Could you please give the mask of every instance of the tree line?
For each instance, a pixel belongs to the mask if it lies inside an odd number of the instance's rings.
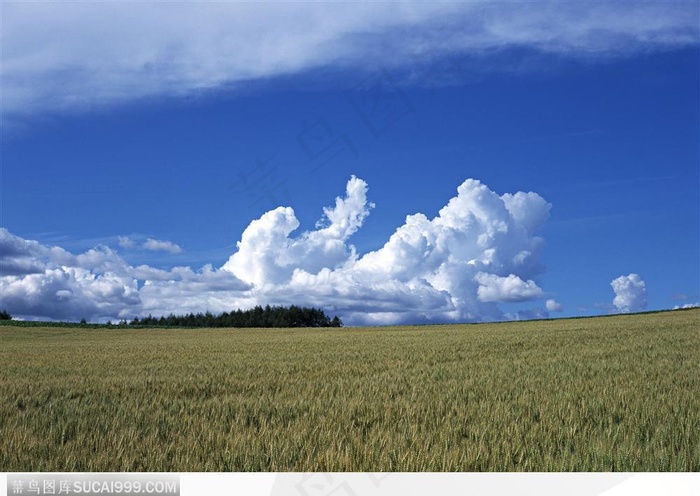
[[[203,313],[154,317],[150,315],[141,319],[137,317],[129,322],[121,321],[122,325],[150,327],[232,327],[236,328],[253,327],[341,327],[344,323],[336,316],[329,318],[322,309],[302,307],[293,305],[288,307],[268,305],[264,307],[258,306],[248,310],[237,310],[216,315],[209,312]]]

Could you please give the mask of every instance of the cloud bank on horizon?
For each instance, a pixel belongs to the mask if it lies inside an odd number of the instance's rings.
[[[328,67],[350,68],[354,70],[409,67],[419,57],[474,56],[510,49],[527,49],[539,53],[571,57],[611,57],[698,44],[698,12],[696,2],[577,2],[541,1],[535,10],[525,1],[501,2],[383,2],[377,3],[317,2],[265,2],[168,3],[167,7],[148,2],[106,3],[3,3],[2,40],[3,120],[22,119],[36,114],[88,110],[96,107],[163,96],[181,97],[217,88],[235,88],[241,84]],[[426,79],[408,72],[405,82],[424,84]]]
[[[368,184],[354,175],[347,183],[345,195],[336,199],[334,206],[326,208],[315,229],[294,235],[300,224],[291,207],[279,207],[252,221],[241,235],[236,251],[220,269],[207,265],[198,270],[180,266],[165,270],[145,265],[131,266],[116,249],[101,245],[79,255],[21,238],[0,227],[0,292],[3,304],[14,316],[31,319],[80,320],[130,319],[136,316],[228,311],[260,304],[316,306],[339,316],[348,324],[379,324],[498,320],[526,316],[506,314],[500,307],[502,303],[539,301],[546,295],[534,280],[545,270],[539,260],[544,240],[536,234],[548,218],[551,205],[535,192],[498,195],[476,179],[468,179],[458,187],[457,192],[432,220],[420,213],[410,215],[379,250],[359,255],[349,240],[362,226],[374,205],[368,201]],[[545,305],[550,312],[561,309],[552,299]],[[172,245],[159,240],[154,248],[167,250]],[[134,248],[125,237],[119,237],[121,247]],[[544,308],[533,310],[533,316],[547,316]]]

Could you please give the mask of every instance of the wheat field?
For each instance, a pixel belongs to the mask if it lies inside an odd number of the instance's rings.
[[[0,471],[700,471],[700,309],[679,311],[594,318],[488,324],[376,328],[309,329],[97,329],[0,326]]]

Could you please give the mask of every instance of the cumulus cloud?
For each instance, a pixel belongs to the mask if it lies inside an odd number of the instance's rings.
[[[131,237],[127,236],[118,236],[118,243],[120,247],[127,249],[132,249],[136,248],[136,242]]]
[[[16,276],[20,277],[25,275],[42,273],[46,267],[45,260],[51,258],[60,263],[68,263],[77,261],[73,255],[59,247],[48,248],[35,241],[23,239],[10,233],[6,228],[0,228],[0,276]]]
[[[544,240],[535,234],[547,219],[551,205],[534,192],[499,195],[477,180],[466,180],[433,220],[420,213],[409,216],[380,249],[360,255],[349,240],[362,226],[374,205],[368,199],[368,183],[354,176],[349,179],[344,196],[336,198],[334,206],[326,208],[314,229],[294,235],[300,225],[292,207],[279,207],[252,221],[242,234],[235,253],[218,269],[208,265],[197,271],[185,266],[164,270],[145,265],[133,266],[109,247],[100,246],[77,255],[16,236],[4,229],[0,230],[0,266],[7,268],[0,279],[3,302],[13,314],[23,318],[78,319],[130,318],[134,316],[206,311],[218,312],[264,304],[319,306],[353,324],[374,324],[494,320],[514,317],[501,311],[500,304],[540,299],[544,293],[534,280],[543,270],[539,260]]]
[[[44,318],[58,320],[76,320],[80,318],[95,318],[104,316],[123,317],[134,311],[138,311],[139,300],[136,281],[128,276],[128,266],[107,247],[99,247],[82,254],[75,256],[59,248],[49,248],[32,241],[26,241],[38,249],[33,254],[35,266],[42,268],[31,273],[4,275],[0,279],[0,291],[4,305],[20,317],[33,318]],[[0,258],[5,259],[4,252]]]
[[[3,3],[2,38],[3,118],[31,115],[38,112],[71,111],[147,97],[180,96],[217,88],[234,88],[242,83],[332,66],[350,68],[356,72],[381,66],[410,68],[420,59],[475,54],[511,48],[527,48],[536,52],[572,56],[615,56],[690,45],[698,42],[698,12],[695,2],[575,2],[545,1],[537,3],[515,1],[509,2],[274,2],[177,2],[164,4],[145,2],[110,2],[88,3],[54,2],[32,3]],[[412,80],[420,85],[426,78],[417,77]]]
[[[613,300],[613,304],[616,309],[621,312],[636,312],[645,310],[647,307],[647,296],[645,283],[638,274],[632,273],[626,276],[621,276],[613,280],[611,284],[616,296]]]
[[[182,248],[178,245],[170,241],[158,240],[152,238],[149,238],[144,242],[143,247],[144,249],[152,251],[164,251],[175,254],[182,252]]]
[[[682,305],[678,305],[674,306],[673,310],[684,309],[696,308],[700,307],[700,302],[695,302],[697,303],[687,303]]]
[[[545,307],[548,312],[561,312],[563,309],[562,305],[555,300],[553,299],[548,299],[545,303]]]
[[[188,267],[178,267],[165,271],[146,266],[133,267],[109,247],[101,245],[80,254],[75,255],[59,247],[49,247],[32,240],[26,240],[10,233],[5,228],[0,228],[0,291],[3,306],[19,317],[31,319],[70,320],[74,321],[84,318],[90,320],[125,319],[146,314],[151,310],[158,310],[164,313],[209,309],[208,300],[217,301],[212,296],[224,291],[231,291],[243,296],[249,286],[227,272],[213,270],[208,265],[196,272]],[[196,305],[188,304],[187,297],[197,292],[202,295]],[[215,310],[231,307],[224,304]]]
[[[6,228],[0,228],[0,276],[21,276],[35,273],[39,273],[43,271],[43,265],[37,260],[37,256],[42,252],[42,247],[36,242],[28,241],[13,235]]]
[[[140,236],[118,236],[118,245],[125,250],[136,250],[136,249],[152,251],[163,251],[175,254],[181,253],[183,250],[178,244],[165,240],[158,240],[150,237],[143,241],[139,241],[144,239]]]
[[[145,266],[139,266],[132,274],[144,282],[140,290],[141,304],[139,315],[158,315],[193,313],[209,311],[218,313],[239,308],[250,308],[259,302],[250,295],[250,285],[242,281],[229,272],[215,269],[210,265],[205,265],[202,269],[195,271],[188,267],[176,267],[169,271],[161,271]]]
[[[500,301],[515,302],[525,301],[540,297],[543,291],[532,280],[524,281],[517,276],[513,274],[503,277],[483,272],[479,272],[474,278],[479,284],[477,291],[477,295],[480,301],[487,302],[496,302]]]
[[[295,271],[317,274],[322,268],[336,268],[342,264],[354,261],[356,257],[354,246],[346,244],[347,239],[362,225],[372,206],[367,200],[367,183],[353,176],[347,185],[345,198],[337,198],[335,208],[325,208],[323,219],[317,224],[318,230],[306,232],[297,238],[289,238],[290,234],[300,226],[292,207],[280,207],[263,215],[248,226],[237,244],[238,250],[222,268],[234,273],[243,280],[259,286],[274,285],[290,280]]]
[[[459,186],[456,196],[431,220],[422,214],[409,215],[381,249],[359,256],[346,239],[361,226],[372,205],[367,202],[367,184],[354,176],[348,184],[345,198],[338,198],[334,209],[325,209],[324,227],[294,237],[290,235],[300,226],[292,208],[282,207],[265,214],[246,229],[235,253],[223,267],[254,286],[254,293],[274,303],[302,302],[332,308],[341,313],[347,322],[376,324],[385,323],[463,320],[489,320],[505,318],[497,303],[532,300],[542,296],[542,291],[532,278],[542,271],[538,258],[544,241],[534,233],[546,219],[551,206],[534,192],[500,196],[478,181],[469,179]]]

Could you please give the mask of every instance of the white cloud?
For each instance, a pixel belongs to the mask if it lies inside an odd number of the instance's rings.
[[[192,294],[198,294],[197,308],[207,309],[212,296],[226,290],[244,295],[249,286],[227,272],[214,271],[208,266],[196,272],[187,267],[178,267],[165,271],[145,266],[133,267],[107,246],[98,246],[76,256],[59,247],[47,247],[35,241],[25,240],[0,228],[0,285],[3,305],[22,318],[64,320],[76,321],[83,318],[90,320],[125,319],[145,314],[152,309],[160,309],[161,313],[182,312],[192,308]],[[226,304],[214,310],[230,309]]]
[[[139,312],[139,298],[136,281],[126,276],[110,272],[100,273],[77,267],[55,266],[51,264],[41,273],[30,274],[23,277],[0,277],[0,290],[3,296],[3,304],[21,317],[63,320],[77,320],[83,318],[92,320],[102,317],[125,318]]]
[[[182,248],[178,245],[172,242],[168,241],[159,240],[148,238],[143,245],[143,249],[151,251],[164,251],[175,254],[182,252]]]
[[[480,272],[475,276],[475,280],[479,283],[477,294],[480,301],[487,302],[515,302],[526,301],[537,298],[542,297],[542,291],[532,280],[524,281],[517,276],[513,274],[503,277],[493,274]]]
[[[2,36],[3,119],[40,113],[91,109],[97,106],[150,97],[186,95],[216,88],[231,88],[242,83],[331,66],[351,68],[356,72],[383,66],[403,67],[414,73],[421,60],[461,54],[479,54],[512,47],[568,56],[613,56],[695,44],[698,40],[698,10],[695,2],[610,2],[513,1],[509,2],[257,2],[102,2],[98,3],[48,2],[3,3]],[[415,80],[419,85],[427,79],[419,75]]]
[[[165,251],[174,254],[180,253],[183,251],[181,247],[175,243],[165,240],[158,240],[150,237],[143,241],[143,237],[137,235],[135,236],[117,236],[119,246],[127,250],[133,250],[138,249],[152,251]]]
[[[345,199],[336,199],[336,208],[324,212],[329,225],[294,238],[289,235],[300,226],[292,209],[281,207],[265,214],[246,229],[238,245],[239,249],[223,267],[254,286],[253,294],[266,301],[280,304],[300,302],[334,308],[350,323],[384,323],[430,321],[499,319],[505,317],[495,303],[528,300],[541,297],[542,291],[531,278],[542,271],[538,259],[543,241],[532,233],[548,216],[550,205],[535,193],[499,196],[478,181],[466,180],[456,194],[432,221],[421,214],[409,215],[382,248],[358,257],[353,246],[345,244],[347,237],[360,227],[371,206],[366,199],[367,185],[361,180],[354,177],[349,181]]]
[[[674,306],[673,310],[683,309],[687,309],[700,307],[700,302],[695,302],[697,303],[687,303],[682,305],[678,305]]]
[[[249,308],[258,303],[250,297],[249,292],[250,286],[227,271],[213,269],[210,265],[206,265],[200,270],[195,272],[188,267],[177,267],[169,271],[161,271],[141,266],[132,274],[144,280],[143,285],[140,290],[140,295],[142,302],[140,315],[152,314],[156,316],[174,314],[194,313],[209,311],[217,313],[238,308]]]
[[[636,312],[645,310],[647,307],[647,296],[645,283],[638,274],[632,273],[626,276],[621,276],[613,280],[611,284],[616,296],[613,300],[613,304],[616,309],[621,312]]]
[[[223,267],[245,281],[261,286],[289,281],[295,271],[317,273],[324,268],[335,268],[342,264],[355,259],[355,247],[346,244],[346,240],[360,227],[372,207],[367,201],[367,183],[353,176],[347,185],[345,198],[337,198],[335,208],[324,208],[324,218],[317,224],[317,230],[304,233],[299,238],[289,238],[290,234],[300,226],[292,207],[281,207],[266,213],[259,219],[253,221],[243,233],[241,240],[237,244],[238,250]]]
[[[549,312],[561,312],[563,309],[562,305],[555,300],[553,299],[547,299],[545,303],[546,310]]]
[[[535,193],[497,194],[478,181],[469,179],[458,187],[456,196],[431,220],[421,213],[407,216],[406,220],[380,249],[359,256],[349,239],[362,225],[373,206],[367,199],[368,185],[354,176],[348,181],[344,197],[337,198],[333,207],[324,209],[324,214],[314,230],[291,236],[300,224],[291,207],[280,207],[251,222],[242,234],[237,250],[219,270],[208,265],[197,271],[185,266],[164,270],[144,265],[133,267],[108,247],[100,246],[78,255],[22,239],[1,229],[0,242],[9,248],[0,255],[0,264],[13,268],[0,278],[0,289],[9,312],[23,318],[81,319],[130,318],[137,315],[231,310],[260,304],[309,305],[321,307],[350,324],[376,324],[491,320],[509,318],[498,306],[504,302],[519,302],[542,298],[543,292],[534,280],[543,270],[538,258],[544,241],[534,233],[547,219],[551,205]]]
[[[118,236],[118,243],[120,247],[127,249],[133,249],[136,247],[136,243],[131,237],[127,236]]]
[[[508,314],[508,318],[512,320],[526,320],[545,319],[549,318],[549,314],[547,310],[540,308],[534,308],[529,310],[521,310],[517,311],[514,315]]]
[[[45,263],[41,260],[50,256],[62,263],[72,259],[72,255],[59,247],[48,248],[35,241],[27,240],[14,235],[4,228],[0,228],[0,276],[16,276],[20,277],[25,275],[42,273],[45,269]]]

